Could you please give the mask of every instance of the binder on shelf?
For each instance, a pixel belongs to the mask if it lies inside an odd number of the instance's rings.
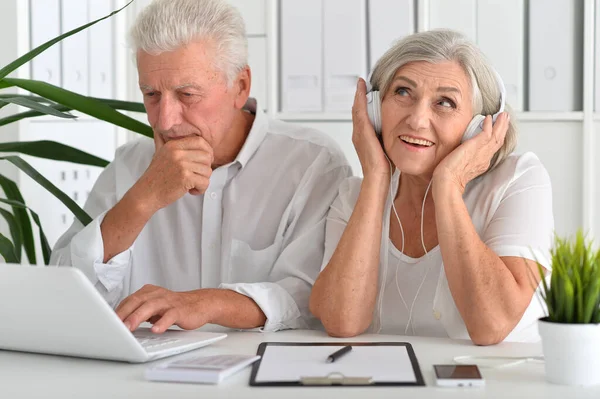
[[[524,15],[525,7],[524,0],[479,0],[477,4],[477,42],[480,48],[490,60],[503,79],[506,88],[507,102],[515,111],[523,111],[524,83],[524,43],[525,39],[524,32],[525,19]]]
[[[429,29],[445,28],[459,31],[463,33],[470,39],[475,42],[476,40],[477,27],[476,20],[477,0],[429,0]]]
[[[109,18],[89,28],[90,58],[89,66],[90,70],[89,77],[89,85],[90,95],[95,97],[108,98],[114,97],[114,59],[113,18]],[[112,0],[89,0],[89,20],[95,20],[111,13],[114,9],[114,5]]]
[[[325,104],[324,108],[326,112],[351,112],[357,81],[359,77],[367,78],[366,39],[366,0],[325,0],[323,4],[324,70]]]
[[[391,46],[396,41],[415,32],[415,12],[413,0],[368,0],[369,62],[369,69],[372,70],[378,60]]]
[[[88,54],[88,31],[84,30],[62,41],[62,70],[63,88],[85,95],[89,93],[88,82],[89,71]],[[80,0],[62,0],[61,14],[62,16],[62,34],[87,23],[88,21],[88,2]]]
[[[31,3],[30,14],[30,29],[31,49],[36,47],[55,37],[60,35],[60,5],[59,0],[38,0]],[[61,66],[60,45],[54,45],[34,58],[31,62],[31,74],[33,79],[44,81],[53,85],[61,86]]]
[[[530,0],[529,19],[529,111],[582,111],[582,95],[583,83],[582,79],[583,45],[583,0],[566,1],[562,0]]]
[[[281,107],[283,112],[322,112],[323,72],[322,62],[323,46],[322,18],[323,14],[323,0],[282,0],[280,5],[281,55]]]

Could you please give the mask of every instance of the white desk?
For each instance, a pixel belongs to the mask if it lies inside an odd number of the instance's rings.
[[[379,397],[400,398],[535,398],[600,398],[600,387],[586,388],[552,385],[545,382],[543,364],[527,363],[503,369],[481,369],[488,385],[484,388],[438,388],[433,385],[432,364],[451,363],[454,356],[468,355],[523,356],[541,355],[541,344],[514,344],[506,343],[489,347],[477,347],[466,341],[455,341],[444,339],[379,335],[364,335],[352,339],[342,340],[331,338],[319,331],[286,331],[275,333],[241,332],[229,332],[229,338],[197,351],[206,355],[231,353],[254,354],[260,342],[267,341],[309,342],[314,341],[354,341],[358,342],[401,341],[410,342],[414,347],[427,387],[360,387],[275,387],[255,388],[248,385],[250,372],[248,368],[218,385],[206,385],[148,382],[142,377],[146,364],[137,365],[114,362],[0,351],[0,398],[22,398],[37,397],[60,398],[158,398],[162,399],[177,398],[275,398],[279,399],[328,397],[359,398]]]

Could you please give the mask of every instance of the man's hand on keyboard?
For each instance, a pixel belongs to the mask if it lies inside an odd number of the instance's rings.
[[[141,323],[147,321],[153,324],[152,331],[156,333],[162,333],[172,325],[176,325],[184,329],[195,329],[212,322],[212,313],[216,311],[213,297],[208,290],[199,290],[184,292],[174,292],[161,287],[150,285],[145,285],[141,289],[124,299],[116,309],[117,314],[131,332],[136,330]]]

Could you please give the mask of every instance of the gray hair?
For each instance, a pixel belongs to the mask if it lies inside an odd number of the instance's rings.
[[[130,32],[130,39],[133,48],[136,52],[140,50],[150,54],[159,54],[163,52],[173,51],[192,42],[200,40],[207,40],[215,46],[215,57],[214,64],[215,68],[223,73],[228,84],[232,84],[236,76],[248,64],[248,47],[243,18],[237,9],[224,0],[154,0],[151,4],[144,8],[136,20]]]
[[[445,29],[440,29],[412,34],[396,42],[377,62],[373,71],[370,82],[374,90],[379,90],[382,94],[386,93],[398,69],[407,63],[422,61],[433,63],[448,61],[457,62],[463,69],[469,78],[472,90],[474,116],[478,114],[491,115],[497,112],[500,107],[500,90],[495,73],[489,61],[477,46],[460,33]],[[498,150],[492,159],[488,171],[496,167],[516,148],[517,140],[517,132],[514,115],[507,103],[504,110],[510,114],[509,127],[502,147]]]

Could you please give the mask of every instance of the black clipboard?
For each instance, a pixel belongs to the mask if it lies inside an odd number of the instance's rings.
[[[305,342],[263,342],[258,346],[257,355],[261,355],[261,359],[253,364],[250,379],[249,386],[264,387],[272,386],[276,387],[321,386],[410,386],[426,386],[418,362],[411,344],[406,342],[319,342],[315,343]],[[408,354],[416,381],[412,382],[374,382],[371,377],[367,376],[361,377],[346,377],[338,373],[334,373],[324,376],[305,377],[297,381],[287,381],[257,382],[256,380],[263,358],[265,351],[268,346],[329,346],[334,347],[353,346],[401,346],[405,347]]]

